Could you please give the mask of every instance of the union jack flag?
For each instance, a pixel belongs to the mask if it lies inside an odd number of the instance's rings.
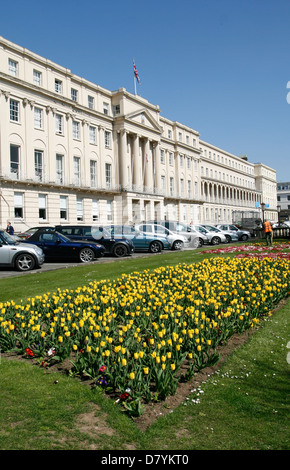
[[[140,80],[136,67],[134,62],[133,60],[133,64],[134,74],[139,84],[141,83]]]

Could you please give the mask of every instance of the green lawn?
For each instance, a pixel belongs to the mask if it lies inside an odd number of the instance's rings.
[[[290,336],[289,318],[290,300],[263,324],[245,345],[234,351],[223,366],[196,390],[194,386],[182,404],[166,413],[162,413],[146,431],[141,431],[136,422],[122,413],[116,404],[96,390],[73,378],[56,371],[52,372],[32,364],[29,360],[9,359],[2,355],[0,365],[0,395],[1,399],[0,416],[0,450],[7,450],[123,450],[128,451],[157,449],[166,451],[171,450],[289,450],[290,444],[288,423],[289,409],[289,364],[287,360],[287,346]],[[0,301],[12,299],[18,301],[22,298],[53,291],[57,288],[74,288],[88,283],[93,279],[104,279],[116,277],[121,274],[181,262],[194,262],[206,256],[192,250],[178,253],[166,253],[137,260],[115,260],[111,263],[84,266],[46,273],[36,273],[11,279],[0,280],[1,297]]]

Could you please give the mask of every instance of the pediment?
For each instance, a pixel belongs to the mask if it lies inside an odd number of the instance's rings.
[[[129,121],[140,125],[155,131],[162,132],[162,128],[156,120],[147,109],[140,109],[138,110],[133,112],[126,115],[125,116],[126,121]]]

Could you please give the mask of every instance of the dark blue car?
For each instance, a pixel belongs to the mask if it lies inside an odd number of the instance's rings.
[[[116,257],[122,257],[130,255],[134,252],[134,246],[131,240],[121,236],[115,237],[108,232],[103,226],[69,225],[62,226],[58,225],[54,227],[58,232],[63,234],[72,240],[78,240],[94,242],[98,243],[104,246],[105,250],[105,254],[112,255]]]
[[[96,258],[102,257],[105,251],[104,247],[96,242],[74,241],[56,231],[50,231],[43,229],[39,229],[27,239],[23,240],[22,243],[33,244],[42,248],[45,255],[45,261],[59,261],[63,260],[68,261],[78,261],[84,263],[92,261]]]

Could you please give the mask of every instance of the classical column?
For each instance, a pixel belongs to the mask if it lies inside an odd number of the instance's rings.
[[[144,157],[145,159],[144,164],[145,178],[144,182],[145,186],[145,192],[152,191],[153,186],[152,169],[152,153],[150,147],[150,143],[149,139],[146,139],[145,144],[145,153]]]
[[[127,133],[123,128],[120,133],[120,179],[121,187],[127,190],[129,181],[128,180],[128,175],[127,154]]]
[[[137,191],[140,191],[142,188],[142,160],[140,156],[139,141],[139,135],[135,134],[133,137],[132,158],[132,169],[133,173],[132,178],[132,182]]]
[[[154,181],[154,186],[156,189],[156,191],[159,195],[161,191],[161,180],[160,161],[160,146],[158,141],[153,143],[154,169],[155,176]]]

